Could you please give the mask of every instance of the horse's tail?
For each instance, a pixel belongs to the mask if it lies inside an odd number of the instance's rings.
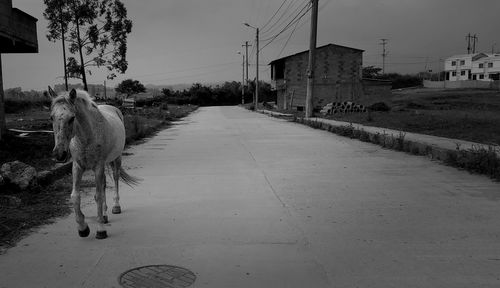
[[[131,175],[126,172],[121,166],[120,168],[120,179],[126,184],[131,187],[136,186],[142,181],[142,179]]]

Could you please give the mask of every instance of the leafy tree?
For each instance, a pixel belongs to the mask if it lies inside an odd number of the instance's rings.
[[[128,80],[123,80],[115,89],[115,91],[119,93],[126,94],[128,99],[130,95],[139,93],[147,91],[144,85],[137,80],[127,79]]]
[[[116,77],[115,71],[123,74],[127,69],[129,64],[126,60],[127,42],[127,35],[131,32],[132,23],[127,17],[127,11],[121,0],[43,0],[46,6],[44,17],[49,21],[47,35],[48,40],[53,41],[60,40],[69,42],[69,53],[78,55],[78,60],[74,57],[69,57],[67,63],[67,72],[70,77],[82,79],[85,91],[88,89],[87,84],[86,73],[91,74],[90,70],[84,71],[88,66],[105,67],[109,70],[108,79],[112,79]]]
[[[383,70],[381,68],[373,66],[362,67],[362,77],[365,78],[380,78],[382,75],[379,73]]]

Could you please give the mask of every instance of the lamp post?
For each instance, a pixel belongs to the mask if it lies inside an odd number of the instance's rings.
[[[242,96],[242,100],[241,104],[244,105],[244,95],[245,91],[244,87],[245,75],[245,58],[244,54],[239,51],[237,51],[237,55],[238,54],[242,55],[242,79],[241,86]]]
[[[255,90],[254,109],[257,110],[259,89],[259,28],[251,26],[251,25],[247,23],[242,23],[246,26],[252,28],[256,30],[256,75]]]

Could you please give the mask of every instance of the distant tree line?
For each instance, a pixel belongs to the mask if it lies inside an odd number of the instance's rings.
[[[381,74],[382,69],[378,67],[372,66],[366,66],[368,67],[363,67],[362,72],[362,77],[365,78],[385,80],[390,80],[392,83],[392,89],[396,89],[410,87],[421,86],[423,77],[419,74],[414,75],[410,74],[390,73]]]
[[[242,87],[240,82],[233,81],[231,82],[225,82],[223,85],[209,86],[198,83],[193,84],[189,89],[185,89],[181,91],[175,91],[166,88],[162,90],[162,95],[169,104],[175,104],[180,105],[189,104],[203,106],[237,105],[242,103]],[[272,102],[276,101],[276,92],[271,90],[271,84],[259,80],[259,102]],[[246,89],[244,96],[245,103],[249,103],[253,101],[253,94],[255,90],[255,85],[252,81]]]

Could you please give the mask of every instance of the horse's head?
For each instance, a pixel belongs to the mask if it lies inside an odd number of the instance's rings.
[[[49,85],[49,93],[53,99],[52,102],[50,115],[53,126],[55,145],[53,151],[54,158],[59,162],[64,162],[68,160],[70,155],[69,150],[69,144],[74,135],[74,124],[76,115],[75,104],[74,104],[76,97],[76,90],[72,89],[69,93],[62,93],[59,97]]]

